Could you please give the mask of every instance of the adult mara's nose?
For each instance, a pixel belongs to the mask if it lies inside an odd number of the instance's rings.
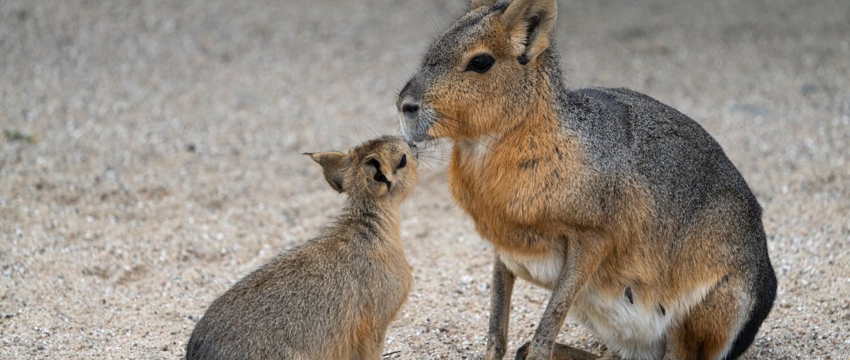
[[[421,87],[417,85],[416,77],[408,82],[399,94],[397,105],[398,111],[403,115],[404,119],[409,121],[416,120],[419,115],[421,107],[421,100],[422,94]]]
[[[420,107],[418,103],[407,99],[409,100],[403,100],[401,105],[400,110],[406,119],[411,120],[415,120],[418,115]]]

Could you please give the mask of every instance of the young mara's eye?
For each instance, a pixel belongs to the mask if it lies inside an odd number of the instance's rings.
[[[400,169],[405,167],[407,163],[406,153],[405,155],[404,153],[397,167],[397,169]]]
[[[478,73],[483,73],[489,70],[495,62],[494,58],[488,54],[481,54],[473,57],[469,62],[465,70],[466,71],[474,71]]]

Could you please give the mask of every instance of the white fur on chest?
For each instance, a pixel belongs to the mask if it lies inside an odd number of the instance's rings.
[[[461,150],[461,160],[463,165],[477,172],[483,167],[490,153],[492,147],[496,142],[496,138],[489,136],[484,136],[477,139],[468,139],[462,140],[457,144]]]

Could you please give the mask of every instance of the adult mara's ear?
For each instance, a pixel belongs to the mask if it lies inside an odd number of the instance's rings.
[[[341,152],[331,151],[332,152],[309,153],[303,153],[309,156],[316,162],[322,166],[325,178],[332,188],[340,193],[344,192],[343,183],[345,173],[349,167],[350,163],[350,160],[347,154]]]
[[[486,6],[490,6],[494,5],[496,0],[471,0],[470,9],[470,10],[475,9],[479,7]]]
[[[551,39],[554,31],[557,14],[557,0],[514,0],[509,5],[499,19],[509,32],[511,44],[515,55],[520,63],[524,65],[534,60],[544,51],[549,48]]]

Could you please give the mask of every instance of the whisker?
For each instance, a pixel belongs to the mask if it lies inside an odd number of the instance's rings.
[[[445,125],[449,126],[453,125],[456,127],[452,130],[471,130],[475,133],[493,140],[497,137],[487,133],[480,128],[473,124],[459,120],[450,116],[437,112],[439,118],[445,120],[449,120],[449,122],[441,122]]]
[[[420,152],[420,157],[426,159],[433,160],[442,164],[445,164],[448,160],[443,146],[440,146],[444,144],[438,141],[433,141],[427,143]]]
[[[431,31],[434,36],[438,36],[442,33],[441,32],[444,27],[437,23],[437,22],[433,16],[431,16],[430,12],[421,7],[420,8],[420,13],[426,16],[430,23],[432,27]]]
[[[420,159],[420,163],[424,163],[427,167],[428,166],[436,175],[437,171],[429,162],[422,159]]]
[[[358,126],[358,125],[356,121],[354,121],[354,128],[356,136],[357,136],[359,144],[360,143],[364,142],[363,141],[359,133]]]
[[[374,134],[375,138],[376,137],[380,136],[376,131],[367,125],[362,125],[365,127]]]

